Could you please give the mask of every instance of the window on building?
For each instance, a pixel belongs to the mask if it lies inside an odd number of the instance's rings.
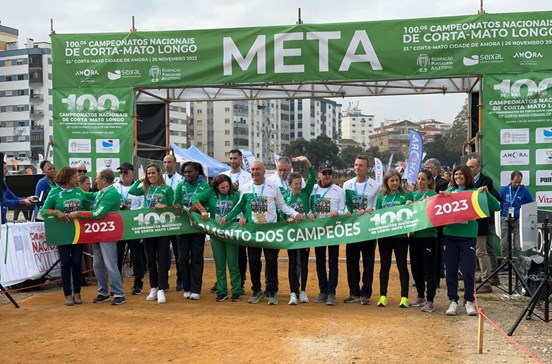
[[[230,119],[229,118],[225,118],[225,124],[229,124],[230,123]]]
[[[230,130],[225,130],[225,135],[230,135]]]
[[[230,111],[230,107],[225,107],[224,111],[226,112],[224,113],[229,113]]]
[[[25,111],[25,106],[17,106],[17,111]]]
[[[17,80],[24,80],[24,75],[20,74],[22,75],[18,75],[17,77]]]
[[[230,141],[225,141],[225,146],[228,146],[226,147],[230,146]]]
[[[6,76],[5,79],[6,82],[11,82],[12,80],[12,76]]]

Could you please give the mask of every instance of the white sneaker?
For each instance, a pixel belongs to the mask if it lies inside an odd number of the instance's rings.
[[[451,301],[449,307],[446,311],[446,315],[452,316],[456,316],[458,312],[458,306],[457,302],[453,301]]]
[[[299,300],[301,303],[308,303],[309,301],[309,299],[305,291],[301,291],[300,295]]]
[[[195,293],[191,293],[190,298],[192,300],[199,300],[200,298],[200,294]]]
[[[183,298],[186,299],[190,299],[192,293],[188,291],[185,291],[183,294]]]
[[[157,295],[157,300],[158,304],[164,304],[166,303],[166,299],[164,290],[158,290]]]
[[[469,301],[468,300],[465,304],[466,314],[469,316],[476,316],[478,315],[477,311],[473,302]]]
[[[158,289],[156,288],[151,288],[149,293],[147,297],[146,296],[146,301],[153,301],[157,299],[158,293]]]
[[[295,293],[291,293],[290,296],[290,298],[288,304],[291,305],[297,305],[298,303],[297,295]]]

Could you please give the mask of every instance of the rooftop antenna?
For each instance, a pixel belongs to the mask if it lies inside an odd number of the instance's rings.
[[[485,12],[483,2],[484,4],[484,0],[480,0],[480,7],[479,14],[484,14]]]
[[[52,17],[50,20],[50,29],[51,27],[50,32],[51,30],[50,35],[56,34],[55,30],[54,29],[54,22]]]
[[[303,24],[303,22],[301,18],[301,8],[298,8],[298,19],[296,23],[297,24]]]

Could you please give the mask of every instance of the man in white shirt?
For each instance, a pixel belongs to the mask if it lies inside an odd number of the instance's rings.
[[[362,241],[364,242],[350,243],[346,244],[346,255],[347,277],[349,288],[349,296],[344,299],[344,303],[352,303],[359,302],[364,305],[369,304],[372,291],[372,287],[374,268],[376,240]],[[343,186],[345,193],[345,202],[347,210],[346,215],[356,214],[360,216],[366,213],[371,213],[375,206],[376,198],[380,188],[376,181],[368,177],[369,164],[367,156],[360,155],[356,157],[354,164],[354,170],[356,177],[346,181]],[[362,257],[363,272],[361,277],[359,266],[361,253]],[[362,281],[362,288],[358,283]]]
[[[166,185],[170,186],[174,191],[178,183],[184,178],[176,171],[177,165],[176,156],[169,154],[163,158],[163,162],[166,172],[162,175]],[[169,238],[175,258],[175,261],[178,261],[178,252],[176,240],[176,236],[170,236]],[[177,273],[176,288],[177,291],[181,291],[183,289],[181,279],[180,270],[178,264],[175,264]],[[171,255],[169,251],[169,268],[171,264]]]

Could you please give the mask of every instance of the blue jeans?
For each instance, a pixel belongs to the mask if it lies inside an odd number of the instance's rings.
[[[114,295],[114,297],[124,297],[122,282],[122,278],[117,265],[117,261],[118,257],[117,252],[117,242],[108,242],[104,243],[96,243],[92,245],[93,251],[93,269],[98,282],[98,295],[109,296],[109,293],[107,279],[109,274],[109,281],[111,285],[111,291]]]
[[[329,276],[326,271],[326,247],[315,247],[316,264],[316,268],[319,284],[320,293],[327,294],[336,294],[336,289],[338,281],[338,267],[339,245],[327,246],[328,254],[328,260]]]
[[[458,270],[461,265],[465,289],[464,294],[465,301],[474,302],[475,265],[476,255],[476,238],[461,237],[447,236],[443,236],[443,241],[445,248],[444,254],[446,271],[447,294],[449,299],[458,302],[459,298],[458,293]]]

